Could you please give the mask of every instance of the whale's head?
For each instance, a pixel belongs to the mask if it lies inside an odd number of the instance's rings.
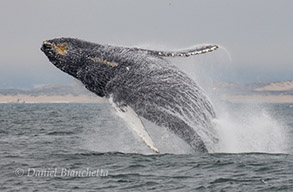
[[[41,47],[41,49],[48,58],[56,67],[65,72],[75,77],[76,77],[78,71],[86,65],[90,60],[86,57],[91,54],[87,53],[88,52],[93,50],[94,49],[98,49],[99,45],[77,39],[69,38],[57,38],[55,39],[43,41],[43,43]]]
[[[77,39],[71,38],[58,38],[44,41],[43,42],[41,49],[52,63],[58,68],[64,72],[78,79],[85,84],[87,88],[95,93],[100,96],[105,96],[104,90],[107,83],[113,76],[113,72],[118,64],[114,62],[105,59],[109,54],[105,50],[104,46],[99,44],[92,43],[85,41]]]

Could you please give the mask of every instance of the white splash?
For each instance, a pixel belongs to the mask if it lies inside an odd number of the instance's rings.
[[[219,118],[214,121],[215,125],[215,129],[217,130],[219,137],[219,142],[215,152],[234,153],[258,152],[265,153],[287,153],[287,145],[288,147],[287,138],[287,132],[285,127],[276,120],[270,116],[268,112],[265,109],[252,111],[247,109],[243,111],[235,110],[229,110],[224,114],[219,114]]]
[[[198,56],[183,60],[176,60],[176,66],[187,73],[193,79],[201,85],[211,99],[216,111],[217,117],[214,121],[214,128],[218,134],[219,140],[214,152],[233,153],[253,152],[276,153],[287,153],[289,144],[288,136],[288,132],[285,125],[284,125],[261,106],[244,105],[240,106],[236,104],[232,106],[228,106],[220,101],[221,94],[226,94],[224,90],[211,91],[214,85],[215,79],[221,79],[221,75],[219,71],[226,69],[227,71],[232,64],[232,58],[228,50],[220,44],[220,49],[211,54]]]

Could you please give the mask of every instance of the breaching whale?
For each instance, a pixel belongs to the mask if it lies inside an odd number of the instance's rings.
[[[185,57],[210,52],[217,49],[218,45],[207,45],[187,50],[175,52],[157,51],[138,48],[131,48],[98,44],[72,38],[57,38],[43,42],[41,49],[52,63],[59,69],[81,81],[87,89],[99,96],[108,98],[109,100],[117,110],[120,116],[126,118],[132,117],[130,125],[142,140],[146,143],[149,148],[158,153],[160,152],[155,145],[140,119],[142,117],[161,127],[165,127],[189,144],[194,151],[201,152],[208,152],[217,139],[212,127],[212,119],[215,118],[215,113],[212,105],[202,89],[190,78],[164,57]]]

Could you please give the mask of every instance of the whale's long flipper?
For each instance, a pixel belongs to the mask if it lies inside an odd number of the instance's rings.
[[[206,53],[211,52],[219,48],[219,46],[217,45],[203,45],[205,46],[196,47],[196,48],[179,51],[173,51],[175,52],[169,51],[160,51],[150,50],[146,50],[149,54],[158,56],[167,57],[188,57],[193,55],[197,55]]]
[[[118,116],[125,120],[127,120],[127,122],[129,126],[142,140],[150,149],[156,153],[159,153],[159,151],[155,145],[152,139],[146,130],[141,120],[137,114],[135,113],[131,107],[127,106],[126,107],[122,109],[117,106],[113,101],[112,96],[111,98],[110,96],[109,101],[115,109],[118,114]]]

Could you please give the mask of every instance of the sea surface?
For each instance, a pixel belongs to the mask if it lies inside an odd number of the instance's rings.
[[[150,190],[157,191],[293,191],[293,149],[292,145],[293,137],[293,104],[273,104],[260,106],[262,112],[259,116],[253,109],[253,117],[240,118],[236,121],[239,116],[244,117],[249,106],[234,104],[230,106],[234,114],[218,122],[218,126],[222,126],[219,151],[208,153],[186,153],[180,154],[180,150],[174,154],[155,154],[147,152],[148,148],[126,127],[123,121],[113,114],[112,110],[108,104],[101,103],[97,104],[0,104],[0,191],[146,191]],[[242,124],[239,128],[236,124]]]

